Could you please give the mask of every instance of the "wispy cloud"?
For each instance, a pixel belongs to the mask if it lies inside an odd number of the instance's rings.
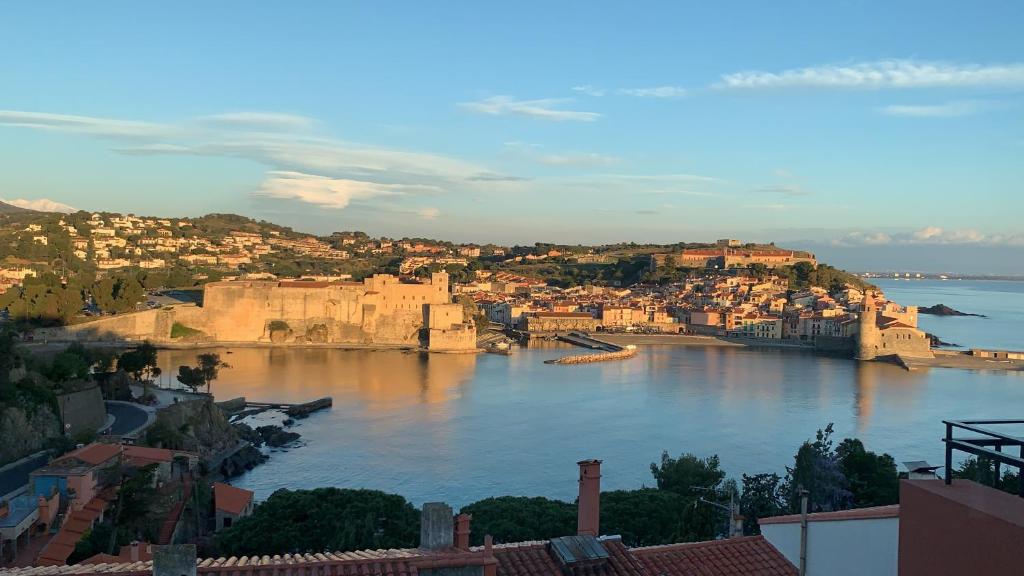
[[[864,231],[853,231],[836,240],[832,241],[833,245],[841,246],[876,245],[962,245],[966,244],[981,245],[991,245],[1024,246],[1024,234],[987,234],[973,228],[955,229],[949,229],[937,226],[927,226],[915,230],[891,231],[868,230]]]
[[[170,136],[180,132],[177,128],[166,124],[123,120],[109,118],[23,111],[0,110],[0,125],[23,127],[44,130],[69,132],[108,137],[133,138],[149,138]]]
[[[941,118],[967,116],[980,112],[986,107],[984,103],[976,101],[957,101],[940,104],[922,105],[891,105],[883,107],[879,110],[884,114],[893,116],[914,117],[937,117]]]
[[[417,215],[421,218],[425,220],[436,220],[441,213],[438,208],[430,207],[426,207],[428,208],[423,208],[417,211]]]
[[[508,115],[521,116],[553,121],[560,121],[593,122],[602,117],[601,113],[561,109],[556,106],[566,103],[568,99],[552,99],[518,100],[509,96],[493,96],[479,101],[460,103],[460,107],[469,111],[480,114],[498,116]]]
[[[768,185],[759,187],[752,190],[753,193],[772,194],[793,197],[811,195],[811,192],[798,185],[792,184],[778,184],[776,185]]]
[[[596,153],[564,153],[562,154],[548,154],[539,156],[538,160],[544,164],[552,166],[605,166],[618,163],[621,159],[614,156]]]
[[[433,191],[432,187],[387,184],[328,177],[289,171],[269,171],[257,194],[269,197],[296,200],[329,208],[341,209],[346,207],[354,200],[363,200],[381,196],[392,196],[405,194],[411,191],[420,192],[426,190]]]
[[[1024,63],[992,64],[965,64],[894,59],[850,64],[836,64],[785,70],[777,72],[757,71],[745,71],[723,75],[715,87],[732,89],[809,88],[894,89],[937,87],[1024,86]]]
[[[606,90],[604,89],[595,87],[591,85],[587,84],[588,85],[581,85],[572,87],[573,91],[582,93],[591,96],[596,97],[600,97],[606,95]]]
[[[66,204],[45,198],[35,199],[26,199],[19,198],[15,199],[0,199],[0,201],[21,208],[42,212],[70,213],[78,211],[77,209]]]
[[[307,129],[315,124],[314,119],[305,116],[290,114],[267,112],[232,112],[207,116],[200,119],[205,124],[234,128],[253,129],[289,130]]]
[[[660,98],[664,99],[681,97],[687,94],[688,90],[684,88],[676,86],[658,86],[660,87],[637,88],[622,89],[618,91],[623,94],[633,96],[645,98]]]

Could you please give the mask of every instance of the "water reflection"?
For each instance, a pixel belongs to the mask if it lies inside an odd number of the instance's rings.
[[[380,352],[315,349],[236,349],[219,351],[232,366],[213,384],[216,397],[297,402],[332,395],[335,407],[298,423],[306,446],[272,455],[270,461],[238,480],[263,498],[279,487],[339,486],[376,488],[405,495],[416,503],[442,498],[456,505],[497,494],[541,495],[571,499],[575,492],[575,461],[587,457],[604,458],[604,487],[613,489],[652,485],[648,467],[663,451],[719,454],[728,473],[784,472],[799,444],[831,421],[835,424],[837,439],[858,435],[870,449],[890,452],[897,461],[919,459],[942,461],[942,418],[1015,418],[1024,401],[1020,375],[942,370],[908,372],[893,365],[860,363],[799,352],[720,347],[643,347],[637,357],[627,361],[568,366],[543,364],[543,360],[571,352],[562,344],[547,344],[505,356],[429,355],[392,351]],[[177,373],[177,365],[194,363],[195,351],[163,351],[159,359],[165,374]]]

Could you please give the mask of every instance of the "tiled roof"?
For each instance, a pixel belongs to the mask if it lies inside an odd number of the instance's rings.
[[[90,465],[97,465],[105,462],[118,455],[121,450],[121,445],[115,444],[93,443],[68,453],[60,458],[56,459],[53,464],[57,464],[70,459],[76,459]]]
[[[187,452],[140,446],[135,446],[129,445],[123,447],[123,454],[127,458],[134,464],[140,466],[153,463],[171,463],[176,456],[193,456],[195,455]]]
[[[808,522],[823,521],[834,521],[870,519],[894,518],[899,516],[899,504],[828,512],[811,513],[807,515]],[[800,522],[801,517],[800,513],[791,515],[777,516],[757,519],[760,525]]]
[[[578,565],[571,565],[564,572],[562,566],[550,549],[548,542],[523,543],[519,545],[499,546],[494,548],[493,553],[498,562],[498,576],[594,576],[652,576],[634,554],[618,539],[602,539],[601,543],[609,554],[607,561],[592,563],[582,563]]]
[[[107,493],[95,497],[88,502],[83,509],[72,512],[67,520],[57,533],[40,552],[37,562],[40,566],[56,566],[63,565],[74,550],[76,545],[82,538],[84,534],[102,514],[109,504],[112,494]],[[7,574],[2,569],[0,574]]]
[[[608,558],[563,565],[546,541],[499,545],[490,549],[478,547],[467,550],[454,549],[435,551],[414,549],[371,550],[353,552],[241,557],[206,559],[196,562],[199,576],[211,576],[228,572],[278,573],[277,567],[293,573],[374,576],[414,576],[428,568],[450,568],[495,565],[497,576],[794,576],[797,569],[761,536],[711,542],[629,549],[617,538],[602,538],[600,542],[608,554]],[[94,560],[113,560],[109,563],[73,565],[44,565],[26,568],[0,569],[0,576],[98,576],[102,574],[118,574],[122,576],[151,576],[152,561],[124,562],[101,557]]]
[[[652,576],[795,576],[798,572],[795,566],[790,562],[761,535],[716,541],[637,548],[632,551],[646,566]]]
[[[253,492],[226,484],[218,482],[214,484],[214,500],[216,509],[236,515],[242,514],[247,506],[253,499]]]

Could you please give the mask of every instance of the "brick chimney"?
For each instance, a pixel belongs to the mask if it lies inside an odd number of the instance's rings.
[[[578,522],[578,535],[599,536],[600,469],[601,461],[595,459],[578,461],[579,471]]]
[[[468,514],[459,514],[455,519],[455,525],[454,544],[456,548],[464,550],[469,549],[470,545],[470,524],[472,516]]]
[[[454,521],[451,507],[441,502],[432,502],[423,504],[421,516],[420,548],[428,550],[441,550],[453,548],[454,540]]]

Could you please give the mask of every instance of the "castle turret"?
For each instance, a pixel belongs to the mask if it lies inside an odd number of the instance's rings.
[[[873,293],[865,293],[861,306],[858,328],[856,352],[856,360],[872,360],[876,358],[880,342],[880,332],[877,325],[877,317],[878,313]]]

